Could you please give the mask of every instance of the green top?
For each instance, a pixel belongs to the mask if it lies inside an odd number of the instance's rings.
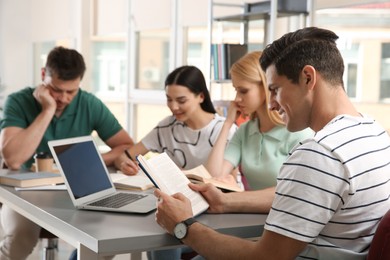
[[[66,108],[59,118],[54,116],[43,137],[38,147],[36,152],[50,152],[47,142],[51,140],[67,138],[80,136],[89,135],[95,130],[101,139],[105,141],[119,132],[122,128],[116,118],[104,104],[96,97],[92,94],[80,89],[70,104]],[[0,122],[1,129],[12,126],[26,128],[32,123],[41,111],[41,105],[37,102],[33,96],[34,88],[27,87],[8,96],[7,100],[5,101],[3,118]],[[30,168],[33,161],[33,156],[28,161],[24,163],[23,168]]]
[[[224,154],[224,159],[228,160],[232,165],[236,166],[240,165],[242,175],[244,175],[248,185],[247,189],[255,190],[262,189],[276,185],[276,178],[283,163],[294,146],[308,137],[313,135],[313,131],[306,129],[302,131],[293,133],[288,131],[284,126],[277,126],[265,133],[260,133],[258,125],[258,118],[244,123],[239,128],[235,133],[228,145]]]

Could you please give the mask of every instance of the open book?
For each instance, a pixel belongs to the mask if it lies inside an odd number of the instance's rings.
[[[112,181],[114,185],[117,189],[134,190],[146,190],[151,188],[155,186],[153,184],[150,180],[141,170],[137,175],[131,176],[125,175],[119,171],[116,173],[111,173],[110,176]]]
[[[210,183],[223,190],[224,191],[244,191],[237,185],[236,185],[224,182],[214,179],[203,165],[201,165],[189,170],[183,170],[184,174],[189,178],[191,182],[196,183]]]
[[[186,196],[191,202],[193,214],[196,216],[208,209],[209,205],[200,193],[192,190],[188,185],[190,182],[180,169],[171,159],[166,153],[162,153],[147,159],[141,155],[137,155],[137,161],[139,162],[139,166],[150,179],[154,184],[154,185],[162,191],[170,195],[180,192]]]
[[[5,170],[0,170],[0,184],[12,186],[17,187],[30,187],[48,185],[54,185],[64,183],[64,181],[61,175],[56,173],[42,172],[27,172],[23,173],[16,171],[12,171],[4,169]]]

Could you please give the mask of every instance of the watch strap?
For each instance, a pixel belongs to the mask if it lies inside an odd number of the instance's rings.
[[[191,225],[196,222],[198,221],[194,218],[192,217],[190,218],[189,218],[183,221],[183,223],[185,223],[187,227],[191,226]]]

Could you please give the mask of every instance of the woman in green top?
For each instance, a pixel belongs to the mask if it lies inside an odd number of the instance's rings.
[[[293,133],[287,130],[279,114],[275,111],[269,110],[269,93],[264,72],[260,69],[259,59],[262,52],[256,51],[247,54],[233,64],[230,70],[233,86],[236,91],[236,96],[229,106],[228,113],[222,129],[218,138],[208,158],[206,167],[213,176],[217,178],[224,179],[230,182],[236,182],[233,169],[239,166],[241,174],[244,176],[244,186],[246,190],[258,190],[276,186],[276,178],[280,168],[288,155],[289,151],[299,142],[314,134],[310,129]],[[226,147],[228,131],[240,115],[249,116],[249,120],[241,125],[232,138]]]

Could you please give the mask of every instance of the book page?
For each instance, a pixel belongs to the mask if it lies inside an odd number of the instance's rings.
[[[207,179],[211,179],[212,177],[205,167],[202,165],[200,165],[192,169],[187,170],[183,170],[183,171],[187,176],[189,175],[193,175],[201,177],[201,181],[202,180],[206,178]]]
[[[208,204],[201,194],[190,189],[188,185],[190,182],[189,180],[177,166],[169,157],[165,152],[161,154],[153,157],[146,161],[140,160],[141,165],[145,163],[149,166],[145,170],[147,175],[149,174],[151,178],[153,178],[159,188],[164,192],[170,195],[180,192],[188,198],[191,202],[194,215],[197,215],[204,211],[208,209]]]
[[[110,175],[111,179],[117,189],[125,189],[127,188],[132,189],[136,189],[145,190],[154,187],[153,183],[151,182],[149,178],[142,174],[138,174],[133,176],[128,176],[122,173],[111,173]]]
[[[206,168],[202,165],[201,165],[189,170],[183,170],[183,173],[194,183],[210,183],[219,188],[225,191],[243,191],[238,185],[221,181],[213,178],[209,173]]]

